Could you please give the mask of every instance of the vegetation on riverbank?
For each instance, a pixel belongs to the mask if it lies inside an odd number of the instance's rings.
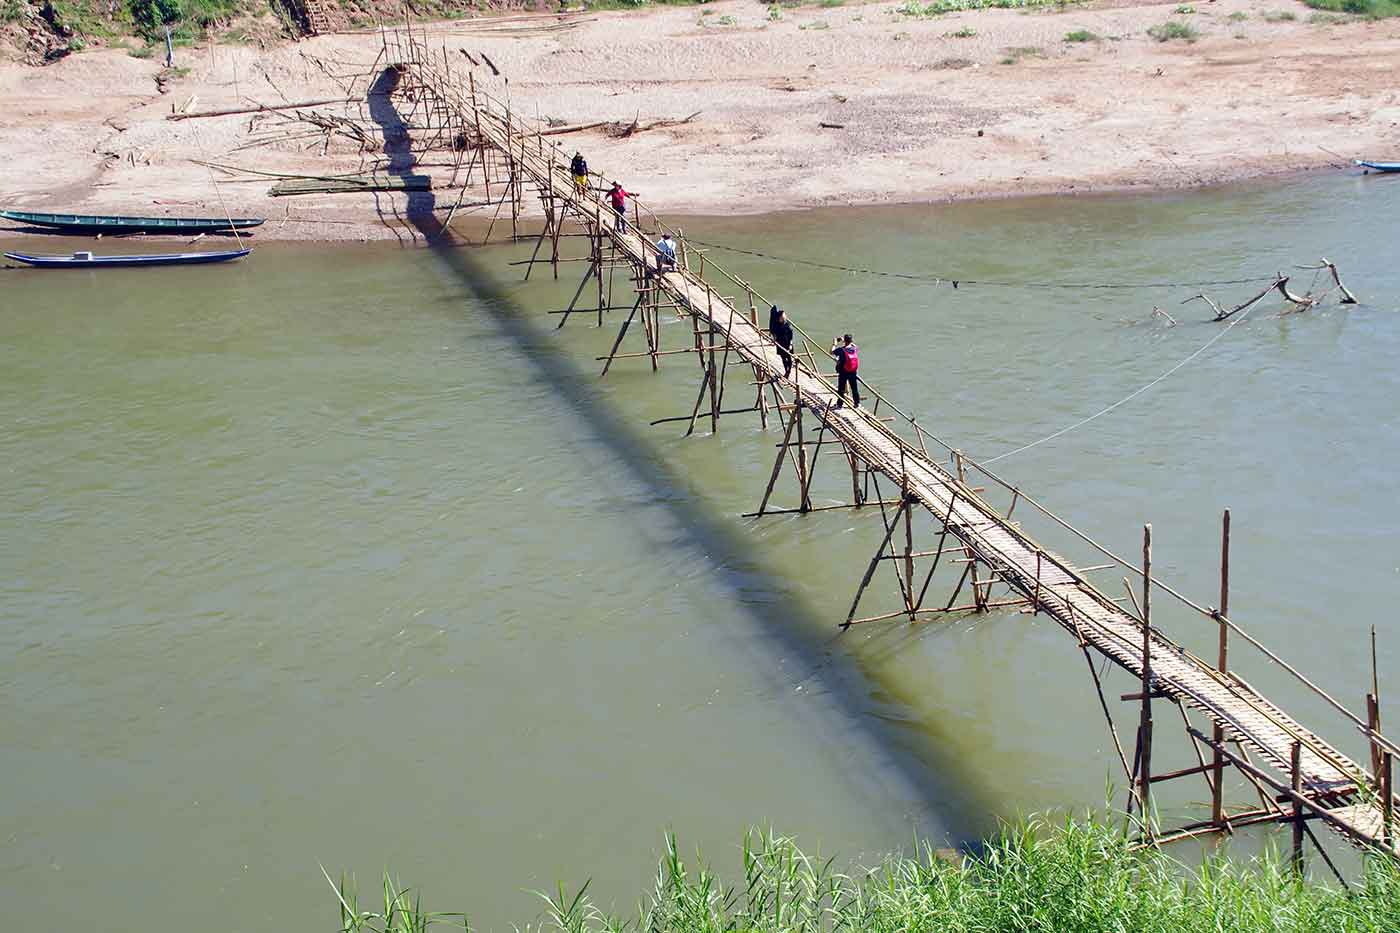
[[[55,51],[44,58],[53,61],[65,54],[98,45],[133,47],[128,43],[132,37],[148,44],[137,57],[149,57],[151,45],[163,44],[167,25],[177,46],[208,38],[242,42],[258,37],[268,39],[291,30],[289,6],[282,0],[0,0],[0,23],[16,25],[36,43],[42,38],[46,47]]]
[[[1333,13],[1342,13],[1372,19],[1382,19],[1400,15],[1400,3],[1395,0],[1303,0],[1307,6],[1315,9]]]
[[[1273,854],[1245,862],[1219,857],[1191,870],[1158,851],[1135,851],[1121,831],[1091,820],[1032,820],[1005,829],[974,855],[961,856],[927,848],[916,858],[892,857],[870,871],[846,875],[833,870],[834,861],[808,857],[789,838],[754,832],[743,841],[742,880],[728,884],[704,862],[683,860],[670,834],[652,886],[633,918],[610,917],[588,900],[587,887],[545,895],[544,919],[527,929],[584,933],[630,930],[675,933],[846,931],[866,933],[951,933],[979,931],[1044,931],[1048,933],[1115,931],[1269,931],[1273,933],[1378,933],[1400,929],[1400,866],[1378,859],[1367,864],[1363,876],[1350,892],[1329,885],[1299,882],[1286,863]],[[470,915],[425,913],[416,895],[385,878],[382,907],[372,912],[359,906],[352,882],[335,886],[345,933],[420,932],[435,924],[470,928]]]

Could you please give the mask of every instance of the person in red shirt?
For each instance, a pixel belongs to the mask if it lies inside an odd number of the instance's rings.
[[[626,232],[626,199],[629,194],[618,182],[614,181],[607,194],[611,204],[617,215],[617,221],[616,228],[618,232]]]

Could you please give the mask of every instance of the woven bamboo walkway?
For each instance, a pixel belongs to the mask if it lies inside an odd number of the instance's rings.
[[[825,433],[901,490],[901,502],[925,509],[976,563],[1074,636],[1079,643],[1141,679],[1144,665],[1144,623],[1094,586],[1066,560],[1040,546],[966,482],[927,453],[920,434],[916,443],[898,434],[868,408],[839,407],[831,384],[798,357],[792,379],[783,379],[783,364],[769,335],[685,262],[670,271],[656,272],[656,247],[632,224],[621,230],[616,216],[595,194],[579,194],[564,163],[531,127],[521,126],[504,106],[471,89],[469,97],[432,54],[420,54],[411,38],[408,47],[387,48],[389,59],[410,75],[417,95],[426,92],[478,133],[483,143],[508,157],[518,178],[595,230],[600,245],[605,237],[618,258],[631,264],[682,313],[690,315],[722,339],[726,351],[754,367],[759,378],[782,384],[803,414],[814,417]],[[1391,809],[1376,788],[1386,781],[1355,762],[1234,675],[1191,653],[1154,628],[1150,633],[1151,696],[1165,697],[1200,714],[1218,729],[1215,737],[1190,729],[1197,748],[1207,745],[1254,782],[1262,798],[1272,790],[1278,818],[1290,811],[1299,836],[1306,820],[1321,820],[1351,842],[1400,856],[1388,819]],[[1387,772],[1393,745],[1381,735],[1362,729],[1375,748],[1383,747]],[[1222,748],[1226,742],[1249,754],[1237,754]]]

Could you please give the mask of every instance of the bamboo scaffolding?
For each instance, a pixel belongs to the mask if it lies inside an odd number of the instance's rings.
[[[597,295],[597,322],[613,307],[618,267],[628,270],[636,296],[606,358],[605,373],[615,360],[648,357],[654,370],[661,355],[693,351],[702,376],[694,405],[686,419],[690,435],[702,416],[716,429],[721,416],[753,410],[767,426],[766,385],[773,396],[772,412],[787,423],[756,516],[877,505],[884,531],[843,625],[1023,605],[1073,632],[1093,674],[1121,763],[1131,779],[1129,808],[1138,807],[1146,841],[1173,836],[1155,826],[1150,789],[1163,781],[1201,773],[1211,787],[1211,820],[1182,832],[1221,831],[1251,818],[1226,808],[1222,795],[1224,768],[1234,768],[1254,786],[1267,812],[1267,787],[1293,793],[1295,825],[1310,833],[1302,818],[1321,819],[1346,838],[1396,855],[1391,830],[1394,803],[1390,772],[1397,745],[1381,733],[1378,710],[1361,720],[1230,620],[1228,614],[1228,523],[1223,537],[1221,608],[1210,610],[1152,575],[1150,526],[1145,530],[1142,568],[1132,566],[991,470],[951,447],[863,379],[862,392],[875,400],[867,409],[836,409],[833,381],[815,365],[814,342],[803,330],[791,374],[786,374],[770,336],[757,329],[755,307],[772,303],[634,200],[626,225],[599,197],[597,186],[576,190],[554,143],[467,77],[467,93],[445,76],[434,55],[411,33],[385,37],[385,59],[414,74],[415,93],[450,126],[472,127],[481,146],[504,160],[504,171],[490,178],[492,158],[479,160],[483,178],[505,186],[496,209],[510,198],[514,239],[521,237],[518,220],[524,184],[535,186],[547,213],[525,274],[552,240],[550,263],[557,272],[566,216],[590,238],[587,272],[558,324],[563,327],[591,282]],[[1303,683],[1363,732],[1372,751],[1369,773],[1262,696],[1226,665],[1231,632]],[[1036,542],[1009,516],[1021,503],[1143,579],[1140,603],[1130,589],[1135,614],[1087,580],[1082,571]],[[1211,620],[1219,635],[1219,658],[1211,664],[1178,645],[1152,624],[1153,595],[1165,593]],[[1139,680],[1139,737],[1130,766],[1103,697],[1094,652]],[[1197,766],[1153,774],[1152,701],[1161,697],[1177,705],[1197,756]],[[813,506],[813,488],[822,449],[839,444],[851,471],[852,505]],[[889,563],[900,594],[899,611],[856,618],[857,607],[881,563]],[[729,365],[750,366],[757,389],[752,408],[722,407]],[[662,297],[679,319],[690,318],[690,347],[662,350],[659,337]],[[963,565],[951,598],[937,610],[922,606],[934,572],[946,563]],[[796,509],[770,509],[773,492],[786,463],[796,474],[800,500]],[[936,548],[915,550],[913,522],[915,509],[932,515],[939,538]],[[677,236],[679,262],[664,269],[648,236],[663,231]],[[974,470],[1011,495],[1005,516],[984,498],[986,488],[969,484]],[[639,314],[647,337],[646,353],[622,353],[624,339]],[[1283,274],[1269,287],[1300,307],[1315,305],[1321,296],[1293,294]],[[1332,275],[1333,290],[1354,301],[1327,260],[1317,270]],[[1190,725],[1187,708],[1210,721],[1209,735]],[[953,455],[951,470],[930,455],[931,444]],[[921,558],[931,564],[921,587],[914,578]],[[899,488],[897,499],[883,495],[881,476]],[[993,600],[992,589],[1005,585],[1013,599]],[[972,603],[957,601],[970,578]],[[746,298],[744,315],[725,292]],[[816,418],[816,436],[807,437],[808,417]]]

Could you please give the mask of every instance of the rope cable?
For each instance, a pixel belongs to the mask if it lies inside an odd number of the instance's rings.
[[[1248,317],[1252,307],[1215,334],[1206,343],[1162,374],[1118,401],[1081,420],[1044,437],[988,459],[981,462],[989,465],[1038,446],[1062,436],[1111,412],[1144,393],[1180,370],[1202,354]]]
[[[1272,281],[1276,276],[1268,276],[1188,282],[1086,283],[1018,282],[966,278],[950,275],[935,275],[898,272],[837,264],[799,258],[781,256],[688,237],[689,242],[714,249],[786,263],[839,271],[938,284],[947,283],[956,288],[962,285],[976,285],[986,287],[1060,289],[1161,289],[1249,284]]]

